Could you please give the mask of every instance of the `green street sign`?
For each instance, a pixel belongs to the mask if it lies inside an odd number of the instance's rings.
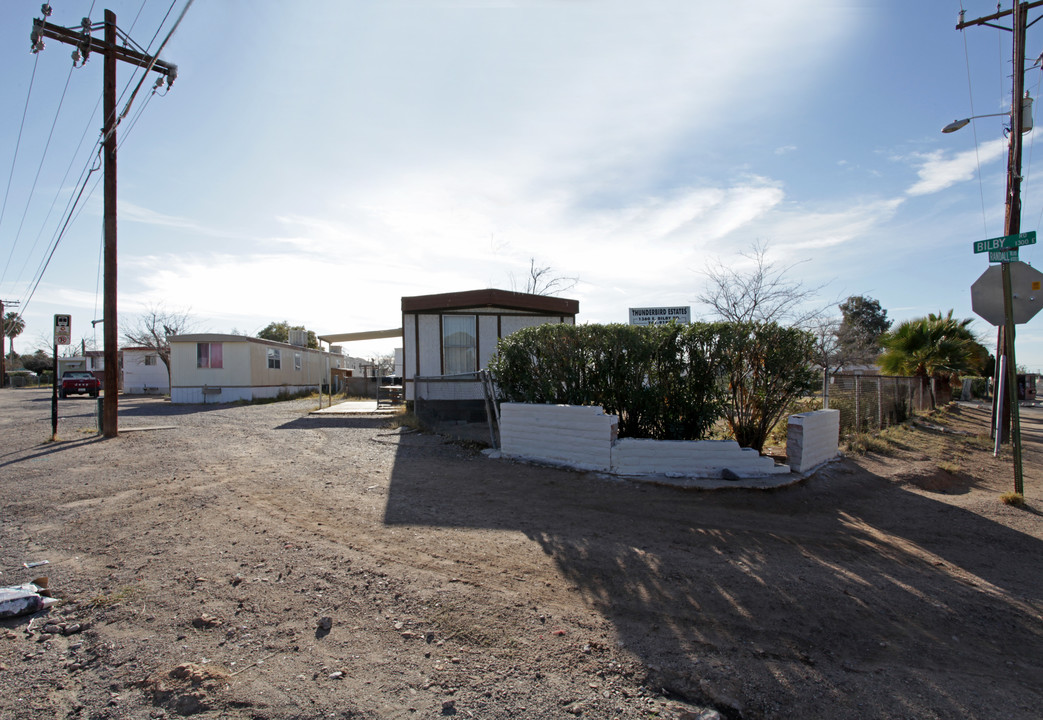
[[[975,242],[973,244],[975,254],[999,250],[1012,249],[1026,245],[1036,244],[1036,234],[1035,230],[1015,235],[1008,235]]]
[[[997,250],[989,251],[989,262],[1013,262],[1019,260],[1019,252],[1017,248],[1005,250]]]

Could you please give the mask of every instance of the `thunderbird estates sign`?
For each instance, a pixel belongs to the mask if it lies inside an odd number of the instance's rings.
[[[681,324],[688,324],[690,320],[690,306],[682,306],[678,307],[660,307],[630,308],[630,325],[660,325],[667,324],[671,321],[676,321]]]

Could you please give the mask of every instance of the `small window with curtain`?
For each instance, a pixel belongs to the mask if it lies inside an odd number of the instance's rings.
[[[197,343],[197,368],[204,368],[219,369],[223,367],[223,352],[222,343]]]
[[[294,353],[294,367],[295,371],[302,371],[302,353]]]
[[[144,358],[144,366],[155,366],[157,361],[157,355],[146,355]]]
[[[267,364],[269,369],[281,369],[281,351],[277,348],[267,348]]]
[[[443,338],[444,373],[449,375],[475,372],[477,368],[477,352],[476,315],[445,315],[442,318]]]

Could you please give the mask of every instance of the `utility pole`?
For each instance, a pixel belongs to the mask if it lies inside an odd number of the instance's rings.
[[[1028,10],[1043,5],[1043,0],[1028,2],[1015,1],[1014,8],[970,21],[964,21],[962,10],[956,29],[962,30],[969,26],[982,25],[1011,31],[1013,36],[1011,122],[1008,161],[1005,225],[1005,235],[1020,234],[1022,148],[1025,44]],[[1009,435],[1013,445],[1015,481],[1015,492],[1023,494],[1022,456],[1015,348],[1015,326],[1012,313],[1012,294],[1010,264],[1004,260],[1001,264],[1002,283],[1004,296],[1004,324],[1001,331],[1002,354],[1006,357],[1002,398],[997,392],[996,412],[1001,414],[1001,440]],[[1013,15],[1013,29],[1007,29],[992,22],[1008,15]],[[997,368],[1002,364],[997,356]]]
[[[42,19],[34,19],[32,37],[35,51],[43,46],[39,38],[46,37],[77,47],[84,60],[93,52],[103,54],[103,107],[104,113],[103,146],[104,168],[104,286],[103,290],[104,352],[104,390],[102,414],[102,429],[105,437],[116,437],[118,433],[118,385],[119,379],[117,297],[117,185],[116,162],[117,155],[116,128],[120,120],[116,108],[116,62],[122,60],[168,77],[168,87],[177,75],[177,66],[118,43],[115,12],[104,10],[104,40],[95,39],[90,33],[98,27],[85,18],[80,32],[49,23]],[[49,7],[45,4],[44,14],[49,15]]]
[[[4,384],[4,380],[6,376],[6,352],[5,343],[6,337],[5,333],[6,329],[5,324],[5,302],[11,306],[19,305],[21,301],[5,301],[0,298],[0,389]]]

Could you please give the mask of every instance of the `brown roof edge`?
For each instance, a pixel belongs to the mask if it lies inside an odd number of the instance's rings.
[[[402,297],[402,309],[403,313],[460,309],[475,307],[498,307],[515,310],[535,311],[558,315],[576,315],[579,311],[579,300],[493,289],[477,290],[407,297]]]

